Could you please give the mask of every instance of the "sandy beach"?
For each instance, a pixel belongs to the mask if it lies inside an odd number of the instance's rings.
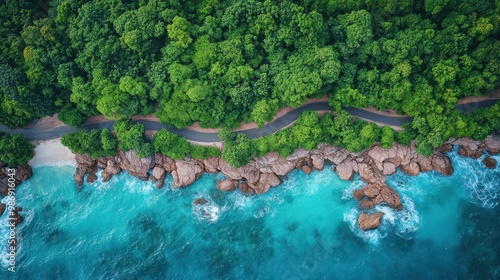
[[[60,138],[56,138],[58,139],[54,139],[43,141],[31,141],[36,146],[34,151],[35,153],[34,157],[28,162],[32,166],[48,165],[63,164],[75,164],[75,156],[68,148],[61,144]]]

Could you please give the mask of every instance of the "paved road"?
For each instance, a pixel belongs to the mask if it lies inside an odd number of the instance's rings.
[[[304,110],[313,110],[317,111],[324,110],[335,110],[325,102],[318,102],[316,103],[310,103],[294,109],[259,129],[257,128],[239,131],[241,133],[247,134],[250,138],[254,139],[271,134],[293,123]],[[10,133],[22,133],[27,140],[44,140],[58,138],[67,133],[74,132],[83,129],[87,130],[99,128],[106,128],[113,129],[114,121],[107,121],[103,122],[83,125],[79,128],[64,126],[48,129],[39,128],[15,129],[10,129],[3,125],[0,125],[0,130]],[[165,128],[189,140],[200,142],[216,142],[220,141],[216,133],[207,133],[184,129],[179,129],[153,121],[138,121],[136,122],[144,124],[146,130],[158,130]],[[388,116],[369,111],[363,109],[351,108],[346,108],[351,115],[387,125],[394,126],[399,126],[411,121],[412,117],[400,116]],[[499,100],[488,100],[459,105],[455,107],[459,112],[470,112],[477,109],[491,106]]]

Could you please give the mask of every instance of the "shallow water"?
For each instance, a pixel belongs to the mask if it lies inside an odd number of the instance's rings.
[[[500,277],[499,234],[500,167],[492,170],[483,169],[481,160],[464,159],[452,152],[451,157],[456,170],[452,177],[445,177],[435,172],[409,177],[400,172],[388,178],[388,184],[400,192],[405,208],[401,213],[380,205],[376,209],[385,213],[382,227],[366,233],[358,229],[356,220],[359,213],[351,191],[364,185],[357,176],[353,182],[342,181],[329,169],[306,176],[300,171],[293,171],[282,185],[261,196],[247,197],[238,192],[222,193],[215,188],[216,179],[224,176],[205,174],[189,188],[173,189],[171,177],[167,177],[164,188],[158,191],[153,183],[140,181],[124,172],[105,184],[101,179],[78,190],[73,180],[74,166],[42,166],[34,168],[34,176],[18,188],[17,195],[18,204],[23,205],[25,220],[18,228],[18,238],[22,242],[17,257],[16,273],[7,272],[5,259],[0,279],[224,279],[228,278],[253,279],[492,279]],[[8,232],[7,227],[0,227],[0,241],[4,245]],[[210,202],[202,206],[191,204],[198,197],[205,197]],[[5,224],[5,214],[0,221]]]

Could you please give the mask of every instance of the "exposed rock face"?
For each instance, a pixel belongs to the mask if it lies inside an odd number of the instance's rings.
[[[152,181],[156,182],[156,186],[159,190],[163,185],[164,183],[163,181],[165,177],[165,170],[163,167],[155,166],[153,169],[152,176],[154,180]]]
[[[142,180],[148,180],[149,176],[148,171],[154,166],[153,155],[145,158],[138,158],[134,149],[125,152],[119,150],[117,154],[117,159],[116,161],[120,168],[127,171],[130,174]]]
[[[283,158],[274,152],[271,152],[260,158],[254,159],[255,166],[260,172],[265,173],[273,172],[279,176],[283,176],[287,174],[295,168],[295,164],[294,163]]]
[[[383,174],[386,175],[390,175],[396,173],[397,168],[395,164],[391,162],[388,161],[383,163]]]
[[[495,155],[499,154],[500,152],[500,137],[498,136],[489,136],[485,139],[484,144],[485,148],[490,154]]]
[[[365,194],[363,190],[361,190],[357,189],[359,190],[354,190],[353,193],[354,198],[359,201],[360,200],[365,196]]]
[[[253,195],[255,191],[254,190],[254,189],[249,186],[247,182],[241,182],[240,186],[240,190],[242,194],[246,194]]]
[[[281,180],[273,173],[265,173],[261,174],[259,182],[264,184],[268,184],[273,187],[275,187],[281,184]]]
[[[73,176],[75,181],[76,181],[77,185],[80,186],[83,184],[85,173],[86,175],[86,171],[84,167],[77,167]]]
[[[106,165],[105,170],[108,174],[116,175],[120,173],[121,172],[121,168],[117,165],[115,159],[113,158],[108,160]]]
[[[199,198],[197,199],[192,203],[195,205],[203,205],[209,202],[204,198]]]
[[[309,175],[311,171],[311,168],[309,166],[305,165],[303,166],[301,167],[303,168],[301,168],[306,175]]]
[[[177,188],[187,186],[193,183],[203,172],[203,168],[196,160],[192,159],[188,159],[184,160],[176,160],[175,162],[176,166],[176,170],[172,171],[172,175],[174,180],[173,185]]]
[[[358,224],[359,228],[365,231],[375,229],[379,227],[381,223],[384,213],[382,212],[377,212],[369,214],[367,214],[364,212],[362,212],[358,219]]]
[[[391,207],[399,211],[402,210],[403,206],[400,200],[400,196],[395,190],[384,184],[379,184],[375,183],[373,184],[369,184],[365,186],[360,190],[355,190],[354,192],[356,200],[361,200],[359,206],[361,209],[368,210],[383,202],[387,203]],[[365,200],[363,198],[366,196]]]
[[[402,171],[406,174],[412,176],[416,176],[420,173],[420,169],[418,164],[412,161],[406,165],[402,165],[401,167],[401,171]]]
[[[21,182],[27,180],[32,177],[32,173],[33,174],[31,166],[30,166],[26,163],[19,165],[16,169],[15,180]]]
[[[101,176],[103,180],[103,182],[108,182],[111,178],[111,174],[107,173],[109,172],[103,171],[101,172]]]
[[[393,189],[385,185],[385,187],[381,188],[380,193],[382,199],[390,206],[395,209],[399,211],[403,209],[403,206],[400,200],[400,197],[398,193]]]
[[[469,138],[462,138],[458,140],[455,142],[459,145],[459,149],[458,154],[465,157],[470,157],[474,159],[476,159],[482,156],[483,152],[483,146],[480,141],[475,141]]]
[[[233,191],[237,188],[238,184],[238,181],[234,180],[218,180],[216,185],[217,189],[221,190],[222,191]]]
[[[86,181],[88,182],[86,183],[92,183],[96,181],[97,179],[97,177],[95,173],[90,173],[88,176]]]
[[[492,169],[496,168],[497,163],[496,159],[489,157],[485,157],[482,162],[483,162],[483,163],[487,168]]]
[[[353,159],[349,158],[343,161],[336,166],[336,171],[338,175],[341,179],[346,180],[352,181],[354,177],[355,172],[353,168],[354,163],[357,167],[357,163],[351,160]]]
[[[215,174],[219,172],[219,158],[209,158],[203,161],[206,172],[213,174]]]
[[[434,153],[432,160],[432,165],[433,169],[437,171],[446,176],[450,176],[453,174],[454,170],[449,158],[445,155],[440,153]]]
[[[322,157],[319,155],[312,155],[311,157],[312,161],[313,169],[320,171],[324,169],[324,157]]]

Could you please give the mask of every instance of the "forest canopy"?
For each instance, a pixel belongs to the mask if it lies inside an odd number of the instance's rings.
[[[454,108],[459,98],[490,94],[499,85],[500,69],[500,2],[493,0],[389,0],[383,1],[283,0],[279,1],[151,0],[132,1],[120,0],[52,0],[46,14],[41,16],[40,7],[36,1],[4,0],[0,6],[0,123],[13,127],[25,125],[31,120],[58,112],[61,120],[73,126],[81,125],[89,116],[101,114],[112,120],[126,120],[132,116],[153,113],[163,122],[181,128],[199,121],[202,127],[218,127],[235,128],[243,121],[254,121],[259,125],[269,121],[278,109],[287,106],[297,107],[309,98],[327,95],[334,108],[374,106],[378,109],[390,109],[414,117],[406,133],[416,139],[420,151],[427,153],[453,135],[467,135],[478,139],[485,132],[478,124],[477,118],[489,124],[492,120],[458,114]],[[376,138],[388,147],[395,134],[386,128],[372,136],[376,129],[371,125],[361,130],[362,139],[346,145],[356,151]],[[123,148],[142,147],[140,154],[147,155],[158,149],[152,144],[141,145],[138,141]],[[308,141],[320,131],[316,125],[297,141],[311,147]],[[236,137],[233,143],[244,145],[248,141]],[[305,132],[305,128],[295,128],[295,135]]]

